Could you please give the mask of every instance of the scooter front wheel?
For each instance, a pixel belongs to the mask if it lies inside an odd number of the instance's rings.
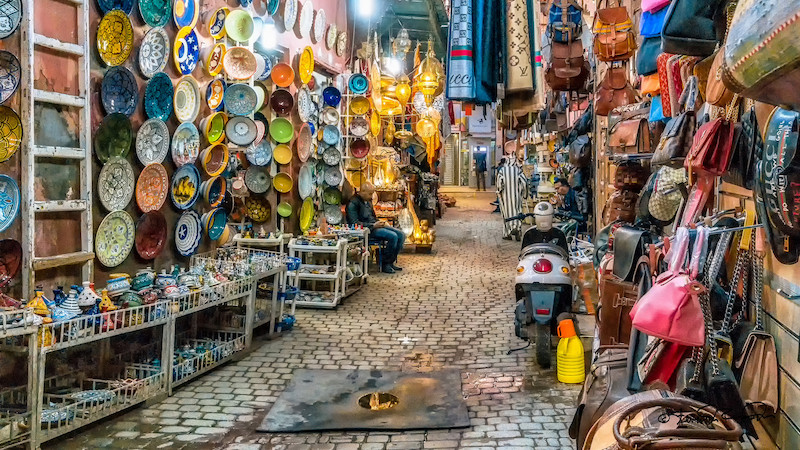
[[[551,339],[550,324],[545,324],[535,323],[536,355],[537,362],[540,367],[544,369],[549,369],[551,366]]]

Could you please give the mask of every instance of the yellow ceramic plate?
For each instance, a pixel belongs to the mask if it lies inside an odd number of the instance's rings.
[[[360,188],[364,180],[363,173],[359,171],[357,171],[352,173],[350,177],[350,182],[352,186],[356,188]]]
[[[304,48],[304,49],[299,58],[298,65],[298,75],[301,83],[306,84],[311,80],[314,69],[314,54],[312,48],[308,46]]]
[[[225,23],[226,17],[229,12],[230,11],[228,7],[223,7],[218,9],[217,9],[211,17],[208,24],[209,34],[215,39],[220,39],[225,37]]]
[[[378,136],[381,130],[381,123],[380,116],[374,111],[373,111],[371,116],[370,125],[370,130],[374,136]]]
[[[280,144],[275,147],[273,151],[273,159],[279,164],[285,165],[290,163],[292,159],[292,153],[291,149],[288,145],[284,144]]]
[[[133,45],[133,32],[130,20],[126,14],[120,10],[111,10],[102,19],[97,30],[97,48],[102,60],[109,66],[118,66],[124,63],[128,58],[131,52]]]
[[[313,202],[310,197],[305,199],[302,205],[300,213],[300,226],[302,231],[305,232],[311,227],[313,221],[314,213],[314,207]]]
[[[225,128],[228,118],[226,113],[222,112],[216,112],[202,121],[202,128],[209,144],[215,144],[222,141],[225,136]]]
[[[284,172],[280,172],[273,178],[272,182],[275,190],[281,193],[287,193],[291,191],[293,183],[293,181],[290,175]]]
[[[357,96],[352,99],[350,106],[350,110],[352,114],[360,116],[366,114],[370,108],[370,104],[366,97],[362,96]]]
[[[17,152],[20,147],[21,141],[23,134],[23,130],[20,118],[15,111],[8,107],[4,106],[0,106],[0,163],[9,159]]]

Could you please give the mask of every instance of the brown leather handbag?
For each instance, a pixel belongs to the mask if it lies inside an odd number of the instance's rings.
[[[637,99],[637,93],[628,80],[626,68],[622,67],[616,68],[610,67],[607,71],[597,91],[596,108],[596,114],[602,116],[608,116],[613,109],[620,106],[628,104],[635,103]]]
[[[598,4],[593,30],[595,34],[593,49],[598,59],[602,61],[618,61],[630,59],[634,54],[637,48],[636,35],[633,30],[633,24],[626,8],[620,0],[616,0],[616,6],[611,6],[611,0],[607,0],[605,8],[601,8],[602,0]]]
[[[636,217],[636,206],[638,199],[638,193],[630,190],[616,190],[609,198],[604,207],[603,212],[603,223],[607,225],[618,220],[629,223],[633,223]]]
[[[580,41],[575,41],[568,43],[553,42],[551,60],[545,73],[545,79],[548,85],[555,91],[568,91],[583,90],[590,73],[590,69],[588,63],[584,57],[583,48]]]
[[[725,107],[731,103],[734,99],[735,94],[726,87],[722,80],[722,66],[724,62],[724,51],[718,51],[715,55],[708,74],[705,92],[705,98],[707,102],[713,105],[721,107]]]
[[[614,187],[618,189],[623,189],[640,190],[646,183],[650,175],[649,169],[636,162],[625,164],[618,164],[614,174]]]
[[[614,275],[612,267],[614,258],[609,258],[603,263],[600,283],[601,287],[599,305],[596,316],[600,345],[626,345],[630,342],[631,324],[630,312],[638,299],[638,287],[632,282],[623,280]],[[647,262],[640,260],[635,267]]]
[[[630,120],[623,120],[614,124],[609,131],[608,145],[611,155],[622,155],[646,153],[650,153],[652,149],[651,145],[649,125],[647,119],[632,119]]]

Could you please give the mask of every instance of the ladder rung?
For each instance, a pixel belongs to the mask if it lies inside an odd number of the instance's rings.
[[[85,52],[82,46],[75,44],[63,42],[57,39],[38,34],[34,34],[34,44],[54,50],[79,56],[83,56]]]
[[[34,201],[34,212],[60,212],[83,211],[88,210],[88,202],[84,200],[62,200],[58,201]]]
[[[86,158],[86,150],[79,148],[74,148],[51,146],[34,146],[34,156],[41,157],[49,157],[69,159],[76,159],[81,160]]]
[[[59,255],[46,257],[37,257],[33,258],[33,269],[34,271],[66,266],[83,263],[87,261],[93,260],[95,256],[94,252],[89,251],[87,252],[78,252]]]
[[[44,91],[38,89],[34,89],[34,100],[37,101],[68,106],[77,107],[85,107],[85,100],[80,97],[61,93]]]

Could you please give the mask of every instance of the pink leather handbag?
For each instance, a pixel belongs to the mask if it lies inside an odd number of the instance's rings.
[[[697,234],[689,271],[684,268],[689,242],[689,231],[685,228],[679,228],[672,251],[668,270],[660,275],[653,286],[634,306],[631,312],[632,326],[648,335],[660,338],[670,342],[691,347],[703,346],[705,342],[705,329],[703,316],[698,297],[706,289],[696,278],[708,244],[706,227],[697,228]]]
[[[642,0],[641,5],[643,11],[652,13],[660,10],[665,7],[669,5],[670,0]]]

